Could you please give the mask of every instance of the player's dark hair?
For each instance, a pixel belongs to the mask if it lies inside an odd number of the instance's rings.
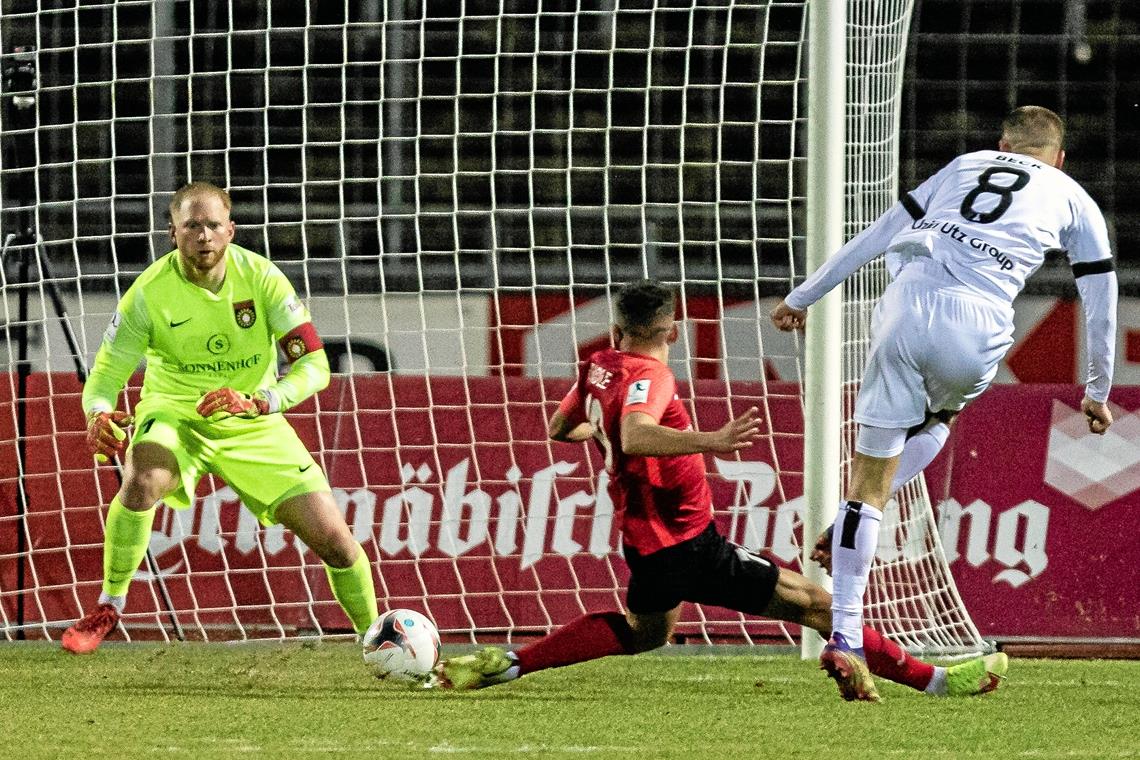
[[[1049,109],[1038,106],[1021,106],[1009,113],[1002,122],[1002,137],[1014,151],[1060,150],[1063,145],[1064,135],[1064,123],[1058,115]]]
[[[232,211],[232,200],[229,194],[221,188],[211,183],[202,181],[195,181],[187,184],[178,189],[174,194],[169,205],[169,212],[172,219],[175,212],[179,210],[183,202],[189,197],[200,194],[212,194],[220,199],[227,212]]]
[[[669,327],[659,325],[666,318],[671,321],[675,313],[677,296],[674,289],[652,280],[643,280],[624,285],[617,293],[615,303],[617,324],[626,333],[636,340],[643,341],[653,340],[660,334],[668,331]]]

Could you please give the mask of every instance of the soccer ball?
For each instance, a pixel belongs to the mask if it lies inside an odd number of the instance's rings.
[[[438,631],[430,619],[418,612],[406,609],[394,609],[386,612],[377,617],[363,637],[363,658],[378,678],[407,682],[425,682],[439,660],[440,642]]]

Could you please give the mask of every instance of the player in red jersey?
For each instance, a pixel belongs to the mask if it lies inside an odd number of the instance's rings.
[[[685,601],[715,605],[812,627],[825,636],[831,632],[831,595],[822,587],[728,541],[715,528],[703,452],[730,453],[752,446],[761,429],[755,406],[714,432],[695,431],[667,363],[670,346],[678,338],[675,291],[655,282],[645,281],[622,287],[616,300],[617,319],[611,335],[617,348],[596,352],[584,363],[578,379],[549,423],[550,438],[565,442],[594,441],[601,450],[610,479],[610,495],[621,522],[624,555],[630,570],[625,614],[615,611],[586,614],[538,641],[511,653],[491,646],[475,654],[446,659],[436,670],[439,686],[470,690],[501,683],[535,671],[568,665],[610,655],[637,654],[666,644]],[[864,630],[867,664],[874,673],[932,694],[951,695],[983,693],[995,689],[1007,664],[1005,654],[989,655],[945,670],[915,659],[871,629]],[[846,699],[879,700],[873,681],[865,670],[836,678]]]

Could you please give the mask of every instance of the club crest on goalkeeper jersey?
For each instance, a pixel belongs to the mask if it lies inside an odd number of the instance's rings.
[[[645,554],[685,541],[701,533],[712,519],[712,501],[703,454],[694,454],[662,457],[625,455],[621,449],[621,419],[632,412],[648,413],[659,425],[685,431],[693,427],[688,412],[676,394],[675,379],[668,366],[653,358],[632,353],[607,349],[593,354],[581,368],[578,381],[563,400],[559,410],[571,421],[590,421],[595,429],[595,440],[604,457],[610,478],[609,493],[621,522],[624,543]]]
[[[271,261],[232,243],[226,249],[226,275],[218,294],[188,282],[182,272],[177,250],[167,254],[146,269],[124,294],[97,354],[92,374],[84,391],[84,409],[114,408],[119,391],[143,357],[146,363],[142,395],[195,404],[202,393],[225,386],[249,393],[274,383],[277,372],[276,340],[311,318],[305,305],[299,301],[290,282]]]

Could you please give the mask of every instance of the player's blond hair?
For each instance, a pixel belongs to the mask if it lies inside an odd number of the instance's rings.
[[[174,215],[181,207],[183,203],[187,198],[201,194],[214,195],[221,201],[227,212],[232,211],[232,200],[229,194],[221,188],[211,183],[203,181],[194,181],[183,186],[174,193],[169,206],[169,212],[172,220]]]
[[[619,291],[615,299],[616,322],[619,327],[634,340],[641,342],[651,342],[668,333],[672,326],[672,321],[675,313],[677,294],[675,290],[654,280],[642,280],[624,285]]]
[[[1038,106],[1021,106],[1008,114],[1002,122],[1002,140],[1010,145],[1010,150],[1025,153],[1036,153],[1046,151],[1058,151],[1063,147],[1064,131],[1064,123],[1058,115],[1049,109]]]

